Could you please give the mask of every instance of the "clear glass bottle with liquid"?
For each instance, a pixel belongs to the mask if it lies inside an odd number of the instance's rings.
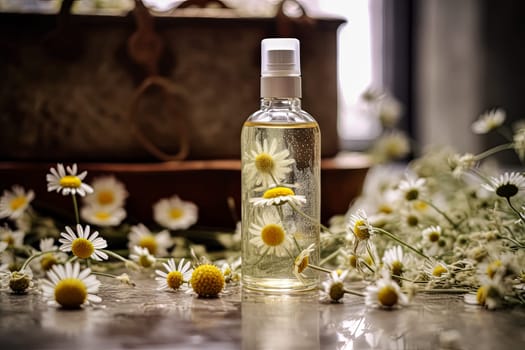
[[[313,269],[306,268],[308,264],[317,264],[319,259],[320,222],[320,129],[314,118],[301,108],[301,86],[299,40],[290,38],[264,39],[261,44],[261,108],[249,117],[243,125],[241,136],[242,180],[242,284],[245,289],[273,292],[295,292],[311,290],[318,287],[319,277]]]

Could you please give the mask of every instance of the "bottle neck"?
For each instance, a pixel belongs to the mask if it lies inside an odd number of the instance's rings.
[[[289,98],[265,97],[261,98],[261,110],[276,109],[297,110],[301,110],[301,99],[297,97]]]
[[[301,98],[302,94],[301,87],[301,76],[262,76],[260,82],[260,86],[261,98],[279,98],[283,97],[294,98]]]

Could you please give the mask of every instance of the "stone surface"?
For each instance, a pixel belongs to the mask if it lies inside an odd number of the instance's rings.
[[[365,308],[362,298],[346,295],[342,304],[321,303],[316,295],[294,296],[259,295],[243,293],[238,287],[229,286],[219,298],[204,299],[182,292],[156,292],[153,278],[140,278],[136,287],[121,285],[102,277],[103,286],[99,294],[104,299],[100,305],[79,310],[67,311],[48,306],[36,291],[23,295],[15,295],[5,291],[0,292],[0,349],[254,349],[501,349],[521,349],[525,343],[525,309],[519,308],[496,311],[490,311],[464,304],[461,295],[419,295],[409,307],[390,311]]]

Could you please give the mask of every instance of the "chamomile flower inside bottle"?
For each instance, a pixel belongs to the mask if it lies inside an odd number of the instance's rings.
[[[320,280],[314,270],[301,267],[300,276],[294,268],[297,257],[308,247],[308,255],[303,253],[301,265],[316,264],[319,259],[320,219],[320,129],[314,118],[301,108],[301,81],[299,40],[290,38],[262,39],[261,48],[261,107],[244,122],[241,135],[242,185],[242,284],[245,289],[273,292],[296,292],[317,289]]]

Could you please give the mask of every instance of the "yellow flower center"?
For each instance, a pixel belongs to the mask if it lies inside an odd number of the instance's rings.
[[[489,264],[488,265],[486,271],[487,275],[492,279],[496,273],[502,266],[502,264],[500,260],[496,260]]]
[[[60,179],[59,183],[61,187],[75,188],[79,188],[81,186],[82,182],[77,176],[67,175]]]
[[[153,255],[155,255],[157,251],[157,243],[154,236],[152,235],[144,235],[140,240],[138,244],[141,248],[147,248],[149,252]]]
[[[42,268],[42,270],[46,271],[50,270],[52,266],[58,263],[57,259],[56,258],[53,253],[48,253],[41,257],[40,264]]]
[[[170,272],[169,272],[166,278],[167,284],[170,288],[176,290],[182,285],[183,281],[183,276],[181,272],[177,271],[172,271]]]
[[[481,305],[485,305],[487,294],[487,287],[483,286],[479,287],[476,293],[476,299],[478,304]]]
[[[27,201],[27,200],[24,196],[21,196],[13,198],[9,204],[12,211],[15,211],[21,208],[26,205]]]
[[[72,250],[73,254],[79,258],[85,259],[90,257],[93,253],[95,249],[91,241],[88,240],[84,238],[76,238],[72,243]]]
[[[55,301],[63,307],[68,309],[72,309],[79,308],[85,301],[87,297],[87,289],[84,283],[80,280],[76,278],[66,278],[61,280],[56,284],[54,293]]]
[[[15,240],[13,236],[11,234],[7,234],[3,239],[4,242],[7,243],[8,246],[13,246],[15,244]]]
[[[387,214],[391,214],[393,211],[392,207],[390,205],[386,204],[380,204],[378,208],[378,211],[381,213]]]
[[[395,305],[397,303],[398,299],[398,295],[394,287],[393,287],[389,285],[382,287],[378,292],[378,300],[380,304],[387,307],[391,307]]]
[[[440,277],[442,274],[447,272],[447,270],[443,265],[439,264],[437,265],[436,265],[432,271],[432,275],[436,277]]]
[[[397,276],[401,276],[401,275],[403,272],[403,266],[402,262],[395,260],[391,265],[391,271],[393,275]]]
[[[342,282],[336,282],[331,284],[329,292],[329,297],[330,295],[331,300],[336,301],[340,300],[344,295],[344,286]]]
[[[264,243],[269,246],[277,246],[283,243],[285,237],[285,233],[283,229],[280,225],[274,224],[265,225],[261,231],[261,238]]]
[[[416,201],[414,204],[414,209],[419,210],[417,211],[424,212],[428,208],[428,204],[423,201]]]
[[[184,212],[179,208],[172,208],[169,213],[169,216],[173,219],[178,219],[182,217]]]
[[[216,297],[222,290],[224,286],[225,282],[224,277],[220,269],[213,265],[209,264],[204,264],[197,267],[193,272],[190,281],[191,286],[196,293],[201,297]]]
[[[293,190],[289,188],[283,187],[276,187],[265,191],[262,198],[269,199],[284,196],[292,196],[295,194]]]
[[[101,205],[108,205],[113,203],[115,199],[114,193],[112,191],[108,190],[103,190],[98,193],[97,196],[98,203]]]
[[[99,220],[101,221],[105,221],[109,219],[110,219],[111,215],[108,212],[104,211],[99,211],[95,213],[95,217]]]
[[[297,268],[297,272],[301,274],[308,265],[309,263],[309,258],[310,257],[306,256],[302,258],[301,261],[295,264]]]
[[[139,265],[146,268],[150,267],[153,263],[152,259],[149,256],[145,255],[140,255],[138,261]]]
[[[353,230],[356,237],[360,240],[365,240],[369,238],[370,238],[370,233],[365,221],[366,220],[360,219],[355,222],[354,226],[354,230]]]
[[[25,293],[27,289],[30,285],[31,281],[30,277],[24,273],[17,272],[13,272],[11,276],[9,282],[9,286],[12,291],[16,293]]]
[[[418,222],[419,224],[419,220],[416,216],[412,215],[409,215],[406,219],[407,224],[412,227],[417,226]]]
[[[416,189],[411,189],[405,193],[405,198],[407,201],[412,201],[417,199],[419,195],[419,191]]]
[[[357,266],[357,260],[358,260],[356,256],[354,255],[350,255],[349,260],[349,265],[353,267],[354,268],[358,267]]]
[[[435,242],[439,240],[440,235],[439,232],[435,231],[431,231],[433,232],[429,233],[428,238],[431,242]]]
[[[258,155],[255,159],[255,166],[258,171],[264,173],[271,173],[274,168],[274,161],[271,155],[268,154],[263,152]]]

